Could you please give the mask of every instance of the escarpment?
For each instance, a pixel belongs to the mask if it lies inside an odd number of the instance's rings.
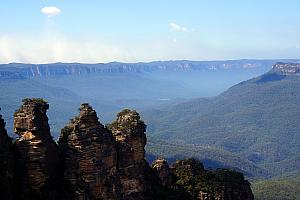
[[[51,136],[46,112],[49,107],[48,103],[41,99],[24,99],[21,108],[15,112],[14,130],[18,137],[14,143],[8,136],[4,128],[5,124],[0,114],[0,174],[0,199],[6,200],[17,199],[25,200],[29,199],[40,200],[182,200],[252,200],[253,196],[249,184],[241,173],[223,169],[217,170],[206,170],[200,162],[194,159],[181,160],[170,166],[165,159],[157,159],[150,167],[145,158],[146,132],[146,126],[136,111],[126,109],[117,114],[117,119],[106,127],[99,122],[96,112],[89,104],[85,103],[80,106],[79,113],[67,126],[62,129],[58,144],[54,142]]]

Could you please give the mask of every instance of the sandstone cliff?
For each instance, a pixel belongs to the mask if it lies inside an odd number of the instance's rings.
[[[170,167],[165,159],[157,159],[150,168],[145,159],[146,132],[146,126],[136,111],[126,109],[117,114],[117,119],[106,127],[99,122],[96,112],[89,104],[82,104],[79,110],[79,115],[73,119],[62,131],[57,145],[52,139],[46,113],[49,106],[43,99],[25,99],[20,109],[16,111],[14,124],[15,132],[19,137],[13,144],[6,132],[4,127],[5,123],[0,115],[0,176],[0,198],[6,200],[17,199],[32,200],[145,200],[254,200],[249,182],[245,180],[243,174],[229,170],[206,170],[200,162],[194,159],[180,160]]]
[[[116,142],[117,153],[118,159],[118,170],[120,178],[121,184],[121,189],[122,199],[144,199],[144,197],[148,187],[146,181],[146,173],[149,167],[145,159],[145,153],[146,137],[145,133],[146,129],[146,125],[144,123],[140,118],[139,114],[135,111],[125,109],[117,115],[117,119],[113,123],[109,125],[109,128],[112,132]]]
[[[49,106],[43,99],[24,99],[21,108],[14,113],[14,131],[20,137],[15,141],[16,161],[17,168],[16,171],[16,176],[18,180],[17,187],[18,195],[18,199],[27,199],[38,198],[46,199],[50,198],[57,199],[58,197],[55,189],[60,181],[59,178],[61,177],[60,170],[61,161],[59,156],[59,152],[55,142],[53,140],[51,135],[46,112]]]
[[[271,72],[275,72],[283,75],[300,75],[300,63],[276,63],[272,68]]]
[[[71,122],[62,130],[59,142],[59,147],[63,153],[65,162],[64,165],[64,180],[71,184],[72,191],[74,199],[120,199],[120,193],[119,178],[117,170],[117,154],[115,144],[112,135],[99,121],[95,111],[87,104],[82,104],[80,108],[80,112],[78,116],[71,120]]]

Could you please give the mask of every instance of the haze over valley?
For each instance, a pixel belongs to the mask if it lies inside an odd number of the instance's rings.
[[[300,200],[300,57],[300,3],[295,0],[280,1],[236,0],[218,1],[214,0],[166,1],[153,0],[149,1],[134,0],[126,1],[61,1],[57,0],[29,1],[1,1],[0,13],[0,200]]]

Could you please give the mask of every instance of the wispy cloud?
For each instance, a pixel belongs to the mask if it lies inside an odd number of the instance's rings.
[[[189,30],[185,27],[177,24],[177,23],[172,22],[169,24],[171,28],[173,31],[184,32],[188,32]]]
[[[47,7],[43,7],[41,10],[41,12],[49,17],[55,16],[60,14],[61,12],[62,11],[58,8],[53,6],[49,6]]]
[[[71,62],[78,62],[91,63],[117,61],[132,62],[177,59],[198,59],[199,54],[204,53],[199,49],[198,45],[193,45],[182,43],[176,45],[176,38],[173,41],[168,38],[162,39],[154,39],[146,42],[132,41],[111,41],[98,35],[94,36],[77,38],[71,38],[65,35],[53,32],[50,32],[46,34],[31,36],[30,35],[18,34],[0,35],[0,63],[18,62],[33,63]],[[174,48],[175,43],[177,48]]]

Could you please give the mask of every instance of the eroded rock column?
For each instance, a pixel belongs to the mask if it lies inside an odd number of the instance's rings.
[[[80,108],[80,112],[78,116],[71,120],[71,122],[61,131],[61,135],[59,141],[59,146],[64,155],[65,162],[64,167],[64,180],[71,185],[71,189],[75,199],[81,199],[85,200],[92,199],[99,199],[103,200],[110,199],[119,199],[120,190],[119,179],[117,171],[117,154],[112,134],[99,122],[96,113],[89,104],[82,104]]]
[[[143,195],[147,189],[146,176],[146,172],[149,166],[145,159],[145,153],[146,137],[145,133],[146,129],[146,125],[144,123],[140,118],[139,114],[135,111],[125,109],[118,114],[116,121],[109,125],[109,128],[112,132],[115,138],[117,144],[118,160],[118,169],[120,177],[122,188],[122,199],[144,199]]]
[[[19,199],[32,199],[36,198],[51,199],[59,199],[59,192],[55,189],[59,188],[60,179],[62,170],[61,170],[60,166],[61,161],[59,155],[59,150],[50,133],[50,129],[46,112],[49,107],[48,103],[41,99],[23,99],[23,105],[14,113],[14,131],[20,137],[15,141],[16,159],[16,177],[18,177],[16,183],[18,190]]]

